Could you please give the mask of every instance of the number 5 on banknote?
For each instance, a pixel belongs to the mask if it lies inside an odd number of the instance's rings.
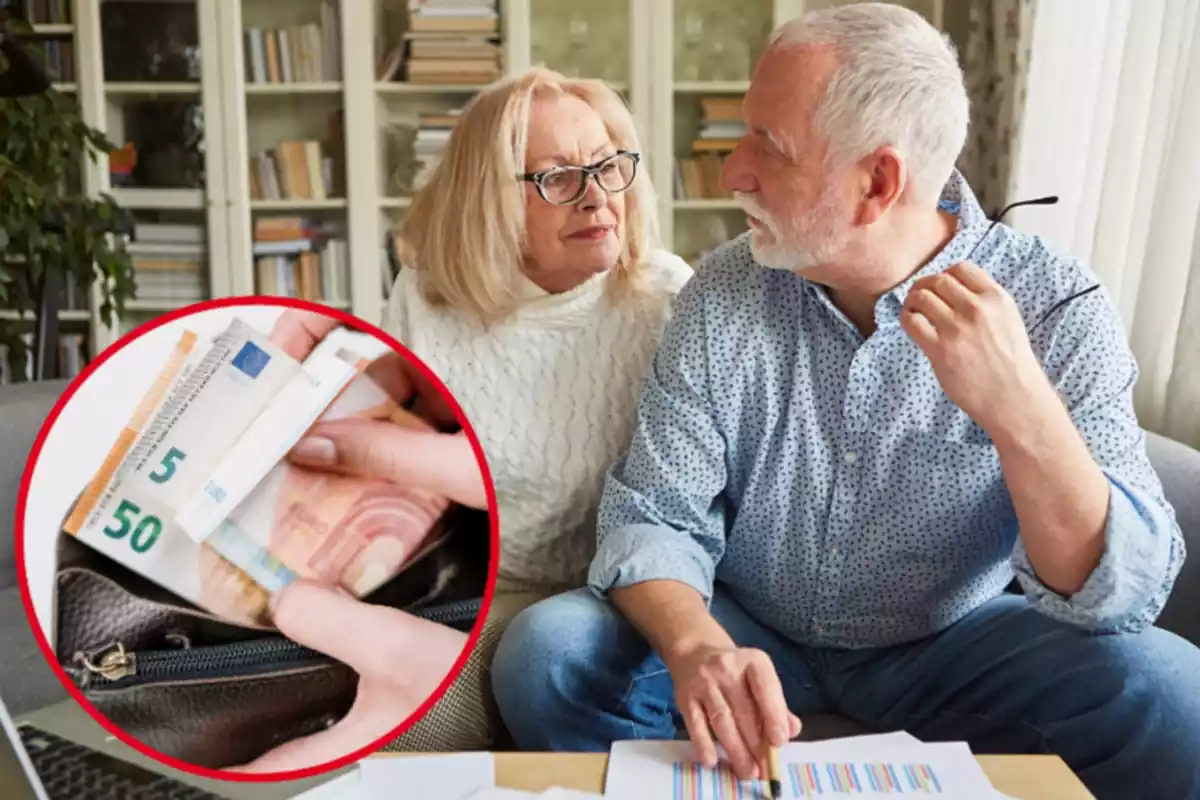
[[[161,474],[157,470],[149,475],[150,480],[160,484],[166,483],[175,474],[178,463],[186,458],[186,454],[175,447],[171,447],[168,452],[164,455],[160,463],[162,470]]]
[[[132,528],[132,535],[129,540],[130,545],[135,552],[145,553],[154,545],[162,531],[162,522],[158,517],[148,514],[135,523],[135,519],[128,516],[132,513],[135,517],[141,513],[141,508],[128,499],[122,499],[114,512],[114,518],[121,524],[117,529],[107,525],[102,531],[109,537],[115,539],[122,539],[129,535]]]

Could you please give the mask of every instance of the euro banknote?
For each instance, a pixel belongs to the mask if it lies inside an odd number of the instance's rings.
[[[418,552],[449,503],[442,498],[378,480],[321,473],[292,466],[283,456],[313,422],[350,416],[366,417],[428,430],[425,422],[403,410],[361,370],[368,363],[346,350],[318,353],[299,363],[246,323],[237,319],[207,346],[191,331],[184,333],[72,510],[64,529],[85,543],[206,611],[243,623],[268,624],[268,595],[298,577],[315,577],[339,584],[358,597],[399,572]],[[195,522],[197,508],[207,529],[199,535],[181,523]]]
[[[314,578],[341,586],[358,597],[371,591],[396,574],[424,546],[436,544],[427,537],[447,509],[449,501],[431,493],[389,482],[308,469],[279,460],[261,477],[250,457],[240,457],[236,447],[227,464],[175,518],[188,534],[207,543],[221,556],[247,573],[259,585],[275,591],[297,577]],[[401,408],[364,374],[353,380],[320,417],[321,422],[360,417],[427,432],[433,429],[422,420]],[[213,494],[237,497],[241,486],[254,488],[228,512],[213,500]],[[217,507],[217,514],[206,513],[209,506]]]

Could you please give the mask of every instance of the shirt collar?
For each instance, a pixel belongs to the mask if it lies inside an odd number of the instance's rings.
[[[877,326],[899,322],[900,314],[912,285],[922,277],[939,273],[965,258],[991,223],[963,175],[956,168],[943,188],[938,204],[940,210],[953,214],[957,220],[956,234],[939,253],[918,271],[879,298],[876,305],[875,317]],[[826,295],[824,287],[806,280],[807,288],[821,296]]]

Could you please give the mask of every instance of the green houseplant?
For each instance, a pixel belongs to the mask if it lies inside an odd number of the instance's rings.
[[[81,176],[85,158],[95,162],[99,156],[115,148],[101,132],[85,124],[75,101],[51,89],[39,95],[0,98],[0,241],[7,240],[0,253],[0,307],[26,315],[36,312],[40,296],[47,287],[61,287],[73,282],[83,297],[89,297],[93,283],[100,287],[99,317],[106,326],[112,325],[114,315],[123,316],[125,301],[135,296],[133,266],[119,239],[110,232],[127,227],[127,215],[110,195],[88,196],[82,188]],[[14,375],[23,375],[27,349],[19,333],[29,324],[0,318],[0,344],[7,344]],[[8,31],[20,34],[23,23],[9,21]],[[41,64],[40,54],[23,44],[32,59]],[[10,66],[0,52],[0,75]]]

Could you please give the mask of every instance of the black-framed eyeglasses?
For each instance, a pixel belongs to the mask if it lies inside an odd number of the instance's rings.
[[[598,186],[610,195],[625,191],[633,183],[640,160],[640,153],[619,150],[617,153],[591,165],[560,165],[536,172],[530,172],[517,175],[520,180],[534,183],[542,199],[549,203],[557,205],[570,205],[576,203],[586,194],[588,178],[594,178]]]

